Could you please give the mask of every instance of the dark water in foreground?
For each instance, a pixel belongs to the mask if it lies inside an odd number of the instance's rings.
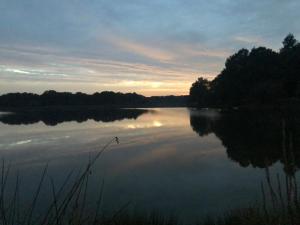
[[[213,215],[220,214],[228,210],[261,202],[261,182],[265,182],[269,176],[273,179],[278,174],[283,180],[287,176],[294,177],[299,164],[300,154],[296,151],[300,144],[300,133],[299,118],[292,116],[287,118],[273,113],[241,113],[233,112],[222,115],[217,112],[208,110],[200,111],[183,108],[157,109],[147,110],[131,110],[99,113],[49,112],[14,114],[0,114],[0,157],[12,164],[12,174],[20,173],[23,194],[29,199],[36,188],[42,170],[47,162],[49,166],[49,173],[58,185],[72,169],[79,170],[88,162],[89,156],[94,154],[115,136],[119,137],[120,144],[113,143],[102,156],[93,168],[90,184],[91,196],[97,193],[100,182],[104,180],[104,192],[103,209],[108,211],[115,210],[130,201],[132,207],[144,211],[156,210],[166,214],[175,214],[184,219],[189,220],[209,214]],[[42,201],[46,202],[50,191],[45,189],[42,195]]]

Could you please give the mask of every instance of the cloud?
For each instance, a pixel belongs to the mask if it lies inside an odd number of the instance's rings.
[[[7,72],[21,74],[30,74],[30,72],[22,70],[16,69],[7,68],[2,71]]]
[[[0,79],[3,86],[0,86],[1,93],[5,93],[9,87],[14,91],[29,91],[42,92],[47,89],[56,89],[62,91],[82,91],[92,93],[97,91],[110,90],[127,92],[131,92],[135,91],[147,95],[172,94],[176,93],[183,94],[187,94],[191,82],[185,78],[192,75],[196,77],[197,71],[193,71],[192,68],[177,68],[174,66],[168,68],[152,65],[109,60],[69,56],[58,52],[45,50],[45,55],[41,49],[36,50],[30,48],[27,53],[25,45],[22,48],[13,50],[18,53],[17,61],[9,61],[4,64],[0,65]],[[24,60],[29,60],[23,65],[18,65],[18,60]],[[19,58],[21,54],[24,58]],[[5,82],[5,89],[3,87]]]
[[[153,59],[158,61],[165,62],[173,60],[176,56],[170,52],[150,46],[144,45],[146,44],[136,42],[123,38],[112,36],[106,37],[106,41],[119,48],[121,49],[119,50],[127,51],[128,53],[132,53],[136,54],[140,56],[146,57],[150,59]]]
[[[260,37],[250,36],[235,36],[233,39],[236,41],[241,42],[247,44],[261,45],[264,44],[264,40]]]

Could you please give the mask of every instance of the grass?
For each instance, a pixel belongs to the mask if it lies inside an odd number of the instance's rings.
[[[184,223],[180,222],[176,216],[164,216],[158,212],[138,213],[130,213],[128,209],[130,202],[122,206],[114,213],[110,214],[103,213],[101,209],[102,203],[104,182],[101,183],[95,205],[92,210],[87,205],[87,200],[89,180],[93,166],[107,148],[113,143],[118,142],[118,138],[113,138],[93,157],[89,159],[89,161],[83,170],[77,175],[75,180],[72,181],[72,172],[67,175],[62,185],[57,188],[52,177],[48,176],[48,168],[47,164],[42,172],[31,202],[24,207],[21,206],[20,199],[21,192],[20,187],[19,175],[16,176],[13,190],[10,188],[11,195],[8,195],[7,184],[10,173],[10,165],[6,165],[3,160],[0,176],[0,224],[3,225],[179,225]],[[261,184],[262,204],[241,209],[232,210],[217,218],[209,217],[203,219],[194,225],[300,225],[300,210],[295,173],[285,175],[284,186],[278,174],[273,181],[269,173],[268,169],[266,169],[266,181]],[[38,202],[40,198],[42,188],[46,183],[47,179],[50,185],[49,189],[52,198],[43,213],[37,213]]]

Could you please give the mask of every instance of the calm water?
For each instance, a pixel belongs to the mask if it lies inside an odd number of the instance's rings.
[[[265,181],[268,175],[274,176],[278,173],[283,177],[284,173],[294,169],[283,163],[282,152],[282,135],[291,137],[295,143],[288,146],[294,146],[298,144],[298,130],[292,129],[292,132],[283,130],[281,120],[264,114],[261,118],[256,115],[234,114],[221,115],[212,111],[199,111],[183,108],[161,109],[156,108],[149,110],[132,110],[98,113],[65,113],[45,112],[26,114],[0,114],[0,157],[12,164],[12,174],[19,170],[23,191],[29,199],[35,189],[43,167],[48,163],[50,173],[56,183],[62,182],[68,172],[74,169],[78,170],[88,162],[89,156],[94,154],[114,137],[118,135],[120,143],[113,143],[94,166],[91,181],[91,193],[96,193],[103,178],[105,185],[103,206],[104,210],[115,210],[130,201],[132,206],[142,210],[158,210],[167,214],[174,213],[184,219],[198,218],[207,214],[220,214],[227,210],[261,201],[260,184]],[[47,191],[44,191],[43,198],[47,199]]]

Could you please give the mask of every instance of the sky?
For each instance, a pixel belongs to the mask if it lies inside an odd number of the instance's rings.
[[[191,84],[200,76],[211,80],[223,69],[226,58],[241,48],[250,48],[262,46],[278,50],[284,37],[289,33],[293,33],[300,40],[300,0],[150,0],[0,0],[0,94],[11,92],[27,92],[42,93],[47,90],[93,93],[107,90],[125,92],[136,92],[147,96],[158,95],[177,95],[188,94]]]

